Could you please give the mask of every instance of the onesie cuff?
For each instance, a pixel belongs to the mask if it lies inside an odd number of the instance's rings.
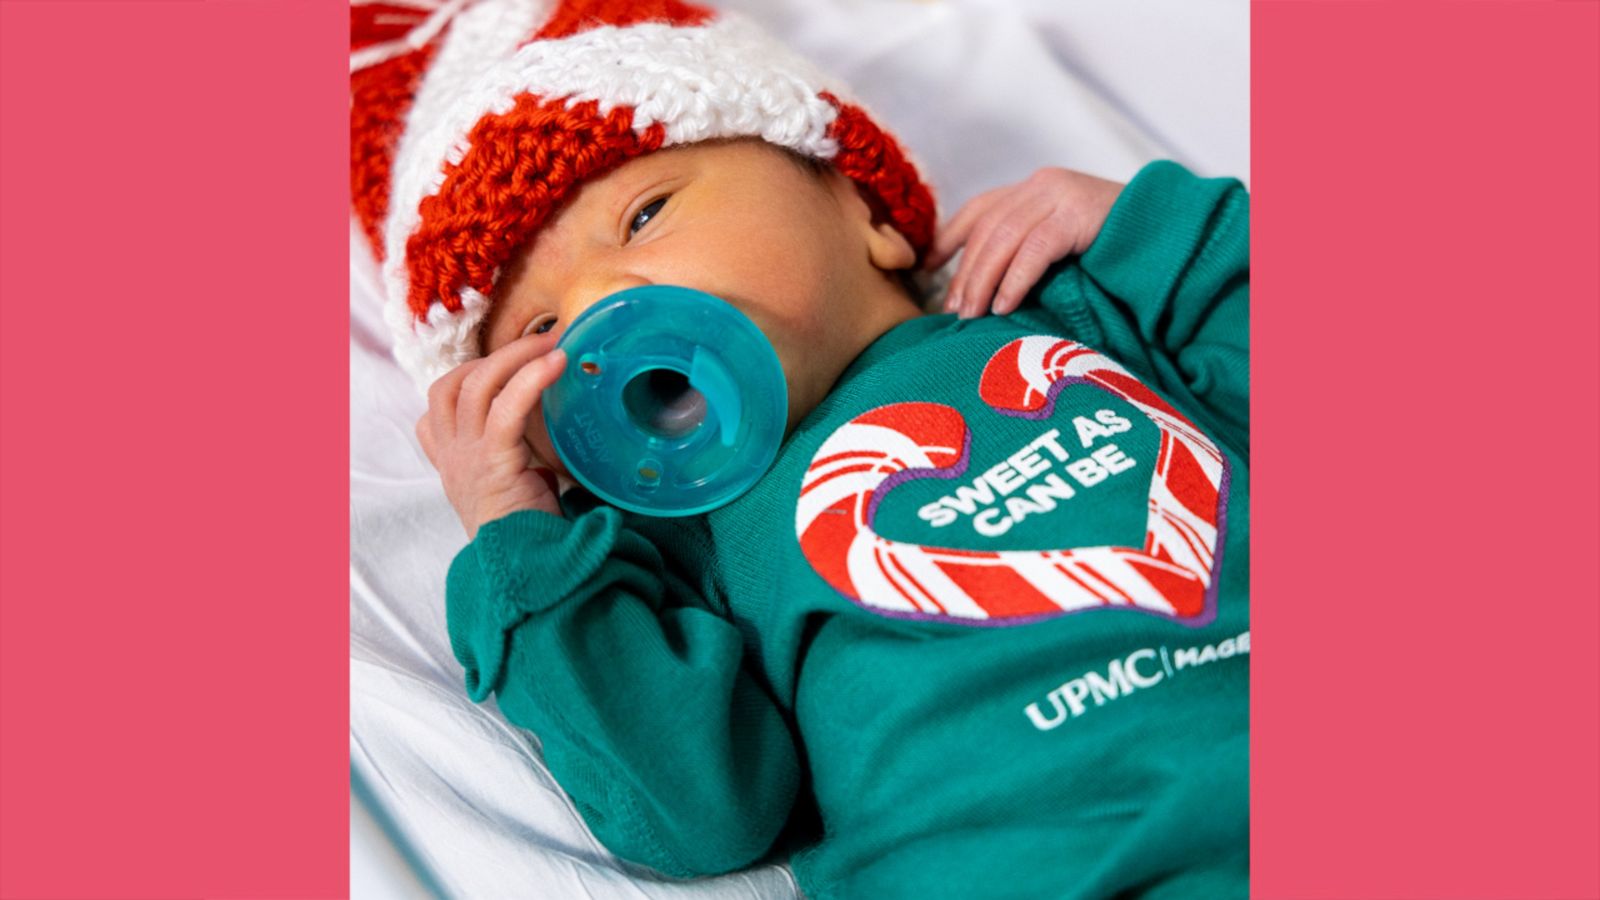
[[[507,633],[523,620],[553,606],[575,593],[604,563],[617,539],[622,518],[616,509],[601,506],[571,520],[542,511],[525,509],[481,525],[475,538],[453,560],[447,576],[446,595],[447,627],[453,651],[466,670],[467,691],[474,701],[484,700],[496,687],[506,651]]]
[[[1115,297],[1168,296],[1192,259],[1200,252],[1211,230],[1212,220],[1230,191],[1243,186],[1234,178],[1200,178],[1176,162],[1161,160],[1144,165],[1121,192],[1094,242],[1081,257],[1082,270]]]

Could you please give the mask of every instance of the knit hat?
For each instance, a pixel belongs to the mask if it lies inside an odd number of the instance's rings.
[[[633,158],[666,147],[722,138],[754,137],[828,163],[858,184],[869,203],[900,231],[920,258],[930,246],[936,217],[934,199],[903,150],[844,89],[743,18],[674,0],[352,0],[351,133],[353,208],[383,270],[386,319],[394,333],[396,359],[422,388],[455,366],[479,355],[478,336],[500,274],[580,185]]]

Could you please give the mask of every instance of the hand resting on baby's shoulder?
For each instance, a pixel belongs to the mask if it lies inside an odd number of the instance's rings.
[[[1050,265],[1069,255],[1082,255],[1094,241],[1124,185],[1064,168],[1043,168],[1022,182],[988,191],[968,201],[939,231],[924,266],[931,271],[947,263],[961,247],[966,248],[946,295],[945,310],[971,319],[992,311],[1000,315],[1014,311]]]

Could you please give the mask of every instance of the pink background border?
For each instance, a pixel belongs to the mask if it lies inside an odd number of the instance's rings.
[[[1595,560],[1600,541],[1600,370],[1596,364],[1600,322],[1600,3],[1328,3],[1253,4],[1253,533],[1253,885],[1260,897],[1600,897],[1600,588]]]
[[[0,798],[0,896],[338,896],[346,891],[347,752],[346,23],[342,5],[319,0],[219,3],[0,0]],[[1597,566],[1600,242],[1600,4],[1589,2],[1271,2],[1253,3],[1255,288],[1254,866],[1257,897],[1594,897],[1600,825]]]
[[[348,12],[337,2],[0,2],[0,410],[0,539],[0,690],[4,713],[0,759],[0,895],[7,897],[330,897],[345,893],[348,838],[348,306],[347,255]]]

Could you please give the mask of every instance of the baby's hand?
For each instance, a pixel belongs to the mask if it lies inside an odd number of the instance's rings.
[[[945,264],[963,244],[967,248],[947,293],[945,309],[965,318],[977,317],[992,309],[997,315],[1013,312],[1050,265],[1064,256],[1084,253],[1095,238],[1124,185],[1063,168],[1043,168],[1023,182],[989,191],[970,200],[939,232],[924,266],[931,271]]]
[[[543,352],[551,341],[538,335],[530,335],[506,345],[490,355],[464,363],[438,379],[428,391],[429,407],[415,428],[423,450],[440,474],[446,492],[471,540],[481,525],[519,510],[536,509],[560,515],[553,474],[528,467],[534,455],[523,435],[544,391],[558,379],[566,363],[566,353],[558,348]]]

